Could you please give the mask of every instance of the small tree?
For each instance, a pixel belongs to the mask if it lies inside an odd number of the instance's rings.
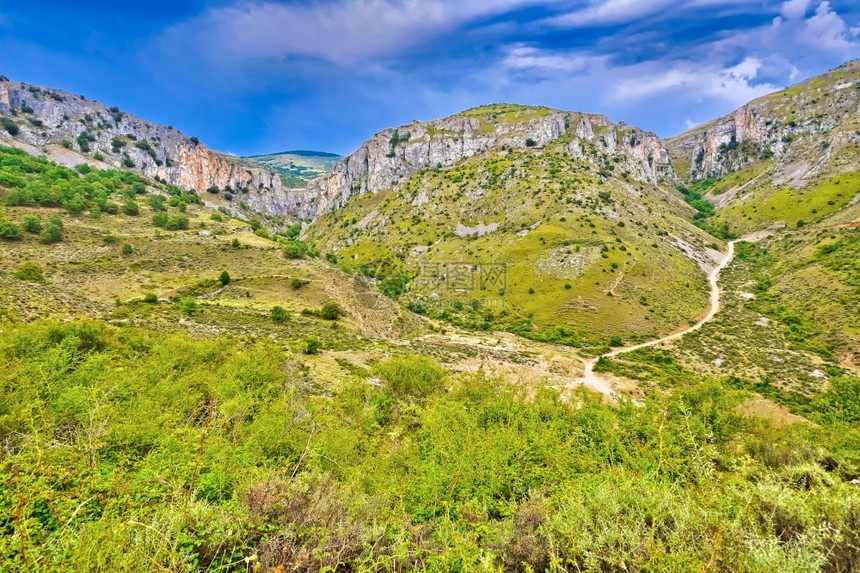
[[[231,282],[231,278],[228,272],[224,271],[220,274],[219,278],[219,282],[220,282],[222,286],[226,286]]]

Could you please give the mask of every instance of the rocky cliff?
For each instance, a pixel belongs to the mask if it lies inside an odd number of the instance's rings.
[[[0,143],[22,147],[35,154],[46,154],[59,162],[73,165],[84,162],[103,167],[127,168],[152,178],[157,177],[177,186],[198,191],[206,199],[215,200],[214,196],[202,192],[214,186],[223,192],[231,191],[250,208],[261,213],[275,215],[303,212],[302,204],[306,202],[306,190],[285,188],[279,174],[242,162],[237,158],[213,151],[195,138],[187,137],[174,128],[152,123],[118,109],[63,91],[11,82],[3,78],[0,82],[0,116],[3,120],[3,127],[0,131]]]
[[[610,159],[633,179],[651,183],[675,177],[669,155],[655,134],[611,122],[605,116],[568,112],[551,109],[509,105],[479,107],[448,118],[427,122],[417,122],[394,129],[383,130],[364,143],[352,154],[340,160],[328,174],[310,183],[308,216],[315,216],[343,205],[354,195],[381,191],[401,184],[422,169],[447,167],[494,148],[541,149],[550,142],[566,141],[572,157],[597,164]]]
[[[860,134],[857,130],[860,111],[860,60],[855,60],[827,73],[782,91],[754,100],[731,114],[707,123],[667,140],[666,145],[679,171],[679,175],[693,180],[725,176],[763,160],[773,160],[781,174],[775,179],[788,181],[796,186],[821,172],[845,147],[860,144]]]

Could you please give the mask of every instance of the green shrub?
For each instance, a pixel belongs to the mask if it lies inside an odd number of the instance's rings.
[[[343,310],[341,308],[336,302],[332,301],[327,301],[321,308],[319,312],[320,317],[326,320],[336,320],[343,314]]]
[[[303,259],[306,253],[306,246],[302,243],[298,241],[288,241],[284,245],[283,252],[284,257],[288,259]]]
[[[292,290],[297,290],[302,287],[308,284],[310,281],[296,277],[292,277],[290,282]]]
[[[447,373],[428,357],[397,358],[381,364],[375,370],[376,374],[381,378],[394,393],[402,397],[423,398],[441,389],[441,381]]]
[[[166,212],[161,211],[154,214],[153,217],[152,222],[155,227],[162,228],[166,227],[167,223],[168,223],[169,217]]]
[[[21,238],[21,232],[19,228],[14,224],[10,222],[2,222],[0,225],[0,239],[4,240],[9,241],[17,240]]]
[[[23,220],[23,227],[26,232],[33,234],[38,234],[42,229],[42,224],[40,216],[26,216]]]
[[[194,315],[198,313],[199,309],[198,304],[196,300],[190,297],[187,297],[179,299],[178,304],[180,311],[187,315]]]
[[[156,294],[154,293],[146,293],[144,296],[144,301],[145,303],[154,304],[158,302],[158,298]]]
[[[287,321],[289,317],[288,313],[283,307],[279,306],[274,306],[271,310],[271,317],[272,321],[279,324],[283,323]]]
[[[19,133],[19,128],[15,122],[11,118],[7,117],[0,118],[0,123],[3,127],[10,135],[14,136]]]
[[[174,231],[179,230],[188,230],[190,222],[187,216],[181,215],[174,215],[169,217],[165,225],[165,229]]]
[[[223,271],[220,275],[218,280],[222,286],[226,286],[230,284],[231,280],[231,278],[228,272],[227,271]]]
[[[45,283],[45,279],[41,267],[34,263],[27,262],[20,265],[14,274],[17,279],[30,282]]]
[[[268,239],[269,238],[269,234],[266,229],[262,228],[261,228],[254,230],[254,234],[259,237]]]
[[[127,243],[122,245],[121,249],[121,253],[124,255],[129,255],[133,254],[133,248],[129,243],[128,245]]]
[[[39,239],[40,243],[45,244],[54,244],[62,241],[62,225],[57,225],[53,217],[52,219],[40,234]]]
[[[214,185],[213,185],[208,188],[207,187],[207,192],[211,194],[216,194],[220,193],[220,190],[218,186]]]
[[[131,216],[135,216],[139,215],[139,205],[135,200],[131,199],[127,199],[123,205],[123,212],[127,215]]]
[[[310,355],[317,354],[321,346],[320,341],[315,337],[306,337],[303,344],[302,353]]]
[[[221,215],[217,213],[214,213],[210,215],[210,220],[221,222],[223,221],[223,219]]]

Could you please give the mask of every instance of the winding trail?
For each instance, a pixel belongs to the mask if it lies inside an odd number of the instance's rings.
[[[616,349],[589,360],[584,361],[584,371],[582,377],[576,381],[592,389],[611,397],[614,393],[612,385],[593,370],[598,360],[605,357],[613,357],[640,349],[654,346],[678,339],[689,333],[697,330],[714,318],[720,308],[720,290],[718,284],[720,273],[734,258],[735,242],[756,239],[752,237],[730,240],[727,252],[720,263],[709,273],[710,290],[710,308],[705,317],[695,324],[685,329],[673,333],[665,337],[634,345]]]

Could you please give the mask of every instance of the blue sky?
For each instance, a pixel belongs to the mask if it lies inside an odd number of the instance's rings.
[[[419,119],[431,119],[489,102],[517,102],[599,113],[668,136],[727,112],[755,97],[825,71],[860,55],[860,3],[837,0],[685,0],[308,0],[294,1],[184,0],[139,2],[37,1],[0,4],[0,73],[15,81],[52,86],[78,93],[196,136],[215,149],[245,155],[302,147],[348,154],[375,131]],[[260,118],[273,126],[286,141],[274,134]]]

